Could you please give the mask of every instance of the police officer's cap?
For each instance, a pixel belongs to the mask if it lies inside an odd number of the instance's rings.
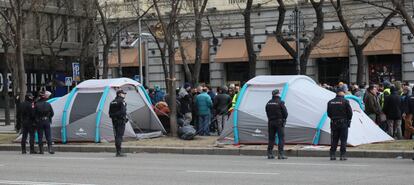
[[[26,97],[29,98],[33,98],[34,97],[32,93],[26,93]]]
[[[338,93],[342,92],[345,93],[345,92],[344,88],[338,87],[340,88],[336,88],[335,92]]]
[[[272,95],[275,96],[279,95],[280,93],[279,89],[276,89],[272,91]]]
[[[122,94],[128,94],[126,92],[121,89],[122,90],[118,90],[117,93],[117,95]]]

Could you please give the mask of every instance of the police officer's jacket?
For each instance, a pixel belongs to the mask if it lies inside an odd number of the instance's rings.
[[[54,116],[54,112],[52,106],[45,100],[47,99],[40,99],[35,105],[35,109],[34,109],[36,120],[37,122],[41,122],[46,121],[50,123],[53,116]]]
[[[109,114],[110,118],[115,119],[126,119],[126,114],[127,116],[126,110],[127,112],[126,107],[127,105],[123,98],[119,96],[118,96],[110,103]]]
[[[277,97],[273,97],[266,105],[266,112],[268,119],[269,122],[281,120],[286,120],[288,116],[288,114],[284,101],[281,100],[279,96],[275,96]]]
[[[19,118],[22,120],[22,124],[28,126],[33,125],[35,118],[34,107],[34,103],[32,100],[26,99],[25,102],[24,102],[19,105],[19,109],[20,115],[18,116],[22,116]]]
[[[328,116],[332,121],[341,120],[345,120],[350,121],[352,118],[353,112],[352,114],[352,109],[350,105],[348,100],[347,100],[342,96],[336,96],[336,97],[328,102],[328,111],[327,109]]]

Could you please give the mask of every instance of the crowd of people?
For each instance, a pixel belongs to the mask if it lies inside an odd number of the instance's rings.
[[[359,85],[353,84],[349,85],[341,82],[335,86],[330,86],[326,84],[321,84],[322,87],[332,91],[337,88],[344,90],[346,95],[353,95],[358,97],[363,101],[365,108],[365,113],[382,129],[396,139],[411,139],[414,133],[413,120],[412,122],[414,111],[414,95],[411,93],[414,91],[414,87],[411,87],[409,83],[403,83],[399,81],[394,81],[392,82],[386,81],[382,83],[366,85],[366,84]]]
[[[177,95],[177,118],[186,124],[190,124],[196,127],[198,135],[205,136],[209,136],[212,132],[219,134],[223,131],[224,125],[226,124],[229,115],[236,103],[237,95],[240,90],[240,86],[232,84],[228,86],[219,87],[215,90],[211,89],[211,87],[206,85],[200,85],[196,87],[192,87],[188,82],[176,91]],[[169,110],[165,100],[169,98],[157,86],[153,89],[148,89],[149,95],[156,112],[159,116],[166,130],[169,131],[169,127],[168,123],[168,118],[164,120],[168,116]]]

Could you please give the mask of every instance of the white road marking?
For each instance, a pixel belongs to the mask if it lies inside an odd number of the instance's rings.
[[[238,174],[255,175],[279,175],[279,173],[273,173],[257,172],[243,172],[227,171],[205,171],[191,170],[187,170],[187,173],[205,173],[222,174]]]
[[[70,183],[66,183],[50,182],[43,182],[27,181],[14,181],[4,180],[0,180],[0,184],[16,185],[20,185],[24,184],[25,185],[94,185],[92,184],[84,184]]]
[[[46,156],[48,157],[44,156],[46,157],[34,157],[32,158],[43,159],[55,159],[70,160],[105,160],[105,158],[89,158],[73,157],[54,157]]]
[[[322,163],[278,163],[274,162],[276,163],[269,163],[267,164],[278,165],[289,165],[306,166],[334,166],[351,167],[368,167],[369,165],[352,164],[340,164],[334,163],[330,164]]]

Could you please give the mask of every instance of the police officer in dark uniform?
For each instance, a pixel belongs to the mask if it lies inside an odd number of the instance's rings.
[[[121,152],[121,147],[124,133],[125,129],[125,125],[128,121],[127,116],[127,105],[125,101],[125,98],[126,94],[123,90],[119,90],[118,89],[116,98],[111,102],[109,110],[109,115],[112,120],[115,140],[116,152],[116,157],[125,157],[126,155]]]
[[[22,122],[22,138],[21,142],[22,154],[26,154],[26,144],[28,135],[29,135],[30,153],[31,154],[35,154],[37,153],[34,148],[34,139],[36,124],[35,120],[34,107],[35,109],[34,101],[34,97],[31,93],[27,93],[25,97],[25,101],[19,105],[18,112],[20,112],[19,116],[21,117],[19,118]]]
[[[48,147],[48,151],[50,154],[54,154],[55,152],[53,151],[51,133],[51,128],[50,126],[54,113],[52,106],[46,101],[48,100],[51,93],[47,91],[43,91],[39,93],[39,99],[38,101],[35,105],[35,114],[37,125],[38,132],[39,150],[39,154],[43,154],[43,134],[45,135]]]
[[[278,159],[287,159],[287,158],[284,154],[284,129],[288,115],[287,108],[286,110],[285,104],[281,99],[279,95],[280,94],[278,89],[272,91],[272,98],[266,105],[266,111],[268,119],[268,144],[267,155],[268,159],[274,159],[273,149],[275,142],[275,136],[277,132],[279,142],[278,145]]]
[[[350,125],[353,113],[352,114],[352,109],[350,105],[348,100],[345,99],[345,91],[341,88],[337,88],[337,96],[333,99],[328,102],[328,106],[327,111],[328,116],[331,120],[331,143],[330,156],[330,160],[337,160],[335,155],[337,147],[339,140],[341,141],[340,154],[340,160],[347,160],[346,155],[346,149],[348,134],[348,129]]]

